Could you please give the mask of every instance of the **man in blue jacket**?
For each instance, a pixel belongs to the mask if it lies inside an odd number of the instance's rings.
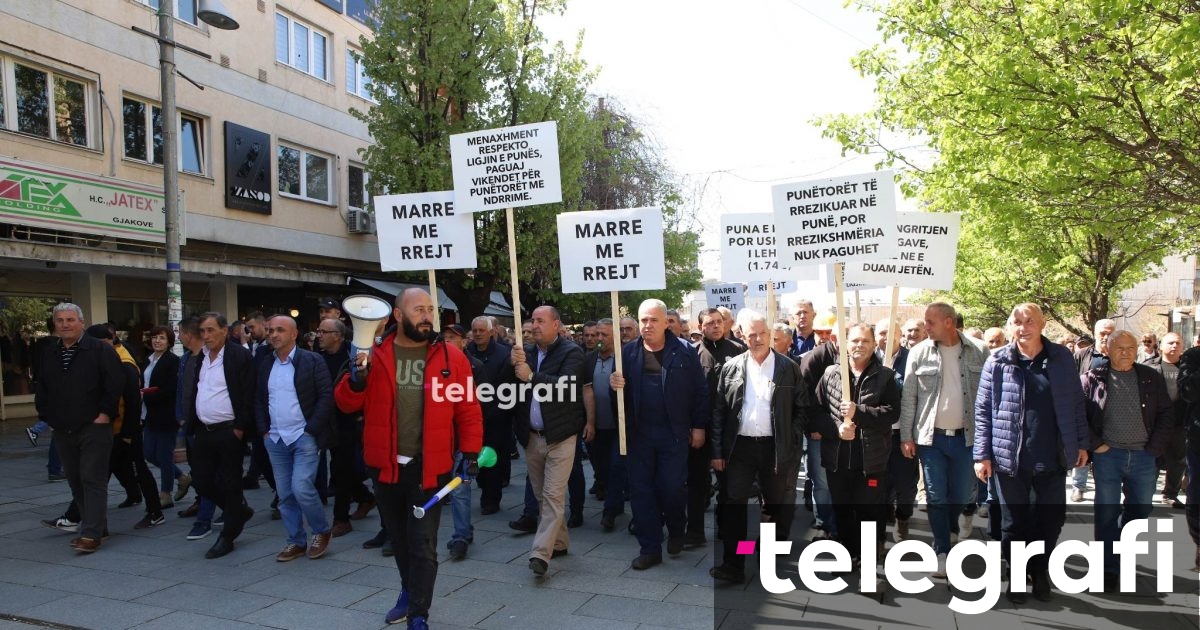
[[[668,529],[667,552],[675,556],[683,550],[686,519],[686,492],[688,449],[703,447],[710,411],[707,384],[697,355],[683,347],[667,329],[666,305],[660,300],[650,299],[640,305],[638,313],[641,336],[622,347],[623,366],[629,377],[615,371],[610,378],[611,387],[624,395],[627,430],[627,467],[634,527],[641,549],[631,566],[636,570],[644,570],[662,562],[662,529],[664,518]]]
[[[1015,341],[991,354],[983,367],[975,405],[975,437],[973,451],[976,476],[985,481],[996,471],[1002,515],[1002,556],[1008,561],[1012,542],[1045,542],[1045,552],[1030,558],[1026,567],[1010,566],[1010,581],[1007,598],[1017,605],[1026,601],[1025,582],[1026,573],[1032,578],[1034,596],[1044,602],[1052,599],[1047,562],[1065,522],[1066,504],[1064,477],[1069,469],[1087,464],[1090,435],[1085,412],[1085,401],[1074,359],[1067,347],[1051,342],[1041,334],[1046,322],[1039,306],[1025,302],[1013,308],[1008,322]],[[1037,497],[1030,501],[1031,490]]]
[[[331,536],[331,528],[315,485],[319,453],[333,445],[336,438],[332,379],[324,360],[316,353],[299,348],[296,343],[298,332],[296,323],[290,316],[278,315],[267,321],[267,339],[273,351],[270,357],[259,362],[255,411],[257,430],[261,436],[275,474],[279,508],[287,533],[287,543],[275,560],[282,562],[290,561],[306,553],[311,560],[325,555]],[[303,522],[306,518],[314,533],[310,544],[307,538]]]

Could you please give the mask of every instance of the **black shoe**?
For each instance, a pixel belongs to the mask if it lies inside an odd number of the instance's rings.
[[[683,538],[683,544],[686,549],[701,547],[707,545],[707,541],[704,533],[702,532],[687,532]]]
[[[1111,572],[1104,572],[1104,592],[1108,594],[1115,594],[1120,593],[1120,585],[1119,574]]]
[[[1015,592],[1013,589],[1013,579],[1010,573],[1009,578],[1009,585],[1006,594],[1006,598],[1012,603],[1016,605],[1021,605],[1026,603],[1028,599],[1028,592]]]
[[[381,547],[381,555],[384,557],[393,557],[395,554],[395,550],[389,542]]]
[[[497,513],[499,510],[499,506],[495,505],[487,505],[485,506],[481,506],[481,515],[489,515]]]
[[[362,543],[362,549],[374,549],[383,547],[386,542],[386,537],[385,532],[381,530],[372,538]]]
[[[631,562],[631,567],[635,570],[645,570],[662,563],[662,555],[641,554]]]
[[[248,523],[254,515],[255,511],[247,505],[243,506],[245,516],[244,517],[243,524]]]
[[[448,545],[449,553],[449,557],[453,560],[462,560],[467,556],[468,544],[466,540],[460,539],[450,540]]]
[[[575,514],[570,516],[567,522],[568,528],[577,528],[583,525],[584,519],[582,514]]]
[[[606,532],[610,532],[614,531],[615,527],[615,515],[609,514],[602,514],[601,521],[601,525],[602,529]]]
[[[255,490],[260,488],[260,485],[257,479],[247,476],[242,479],[242,486],[243,490]]]
[[[128,496],[126,500],[118,504],[117,508],[126,508],[141,504],[143,499],[139,496]]]
[[[200,505],[199,499],[192,504],[192,505],[185,509],[178,512],[178,516],[182,518],[190,518],[194,517],[198,514]]]
[[[205,559],[215,559],[226,555],[234,549],[233,541],[222,535],[218,537],[214,544],[205,554]]]
[[[1051,602],[1054,598],[1051,588],[1051,583],[1047,570],[1042,570],[1032,574],[1032,593],[1035,598],[1043,602]]]
[[[667,553],[672,556],[680,554],[684,548],[684,537],[669,537],[667,543]]]
[[[516,520],[508,522],[509,527],[514,530],[525,533],[533,533],[537,531],[537,518],[524,514]]]
[[[537,576],[544,576],[548,570],[548,566],[547,562],[538,558],[531,558],[529,561],[529,567]]]
[[[713,568],[709,572],[710,576],[717,580],[722,581],[736,583],[745,583],[745,575],[744,570],[733,567],[727,564],[723,564]]]
[[[596,500],[602,502],[606,500],[606,489],[600,488],[595,495]]]
[[[556,549],[552,551],[552,558],[556,558],[568,555],[569,553],[569,549],[566,548],[562,549]]]

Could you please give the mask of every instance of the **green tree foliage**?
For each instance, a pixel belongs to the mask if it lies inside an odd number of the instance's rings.
[[[883,151],[885,163],[901,166],[904,187],[934,210],[964,212],[963,234],[953,298],[977,315],[1006,313],[1013,304],[1028,300],[1040,303],[1051,317],[1074,331],[1112,313],[1111,304],[1120,291],[1143,279],[1168,255],[1195,251],[1194,242],[1186,237],[1200,220],[1195,211],[1200,198],[1200,79],[1200,7],[1188,1],[1060,0],[1038,3],[991,0],[942,2],[897,0],[859,5],[877,14],[886,44],[861,52],[853,64],[876,82],[877,105],[868,114],[824,119],[825,133],[853,152]],[[920,136],[934,152],[934,159],[891,145],[896,136]]]
[[[605,153],[615,153],[611,161],[623,164],[619,150],[604,146],[605,118],[593,115],[586,92],[595,75],[580,55],[581,38],[569,47],[560,42],[549,43],[536,24],[539,16],[564,10],[563,0],[378,0],[374,39],[362,41],[364,67],[376,105],[354,114],[366,123],[376,143],[363,152],[376,189],[399,193],[452,189],[449,136],[456,133],[552,120],[557,121],[563,201],[559,204],[521,208],[514,211],[521,301],[526,310],[539,303],[557,303],[568,316],[590,304],[587,298],[560,294],[555,215],[563,212],[614,206],[596,205],[585,193],[596,160],[606,160]],[[508,247],[504,212],[476,213],[477,269],[440,271],[437,282],[467,315],[483,312],[492,289],[510,295]],[[677,263],[682,277],[696,267],[694,249],[688,262]],[[658,187],[648,192],[651,197],[678,201]],[[656,175],[665,182],[670,172],[663,170]],[[667,240],[686,241],[686,233]]]

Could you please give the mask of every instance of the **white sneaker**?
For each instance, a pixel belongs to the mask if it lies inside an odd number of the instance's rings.
[[[950,537],[950,545],[952,546],[957,545],[960,539],[960,534],[958,533],[951,532]]]
[[[931,576],[935,578],[947,578],[947,573],[946,568],[947,554],[943,553],[937,555],[938,568]]]
[[[984,503],[979,505],[976,511],[976,515],[980,518],[985,520],[988,519],[989,507],[987,503]]]
[[[960,525],[960,530],[961,534],[960,539],[970,539],[973,534],[973,524],[974,514],[967,514],[962,516],[962,521]]]

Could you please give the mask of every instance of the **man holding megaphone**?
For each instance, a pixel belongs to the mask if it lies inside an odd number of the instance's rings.
[[[381,342],[369,348],[357,347],[354,370],[343,375],[335,387],[335,401],[342,413],[363,413],[363,458],[375,482],[376,500],[393,548],[402,586],[399,598],[384,620],[392,624],[407,619],[410,628],[424,630],[437,572],[437,532],[442,504],[432,505],[420,519],[412,516],[412,506],[424,505],[428,498],[451,479],[456,447],[471,466],[482,447],[482,413],[473,392],[471,363],[461,350],[438,340],[432,324],[437,312],[427,291],[413,287],[398,295],[393,312],[398,327],[386,332]],[[442,396],[449,388],[473,394],[468,396]],[[358,329],[355,308],[345,309]]]

